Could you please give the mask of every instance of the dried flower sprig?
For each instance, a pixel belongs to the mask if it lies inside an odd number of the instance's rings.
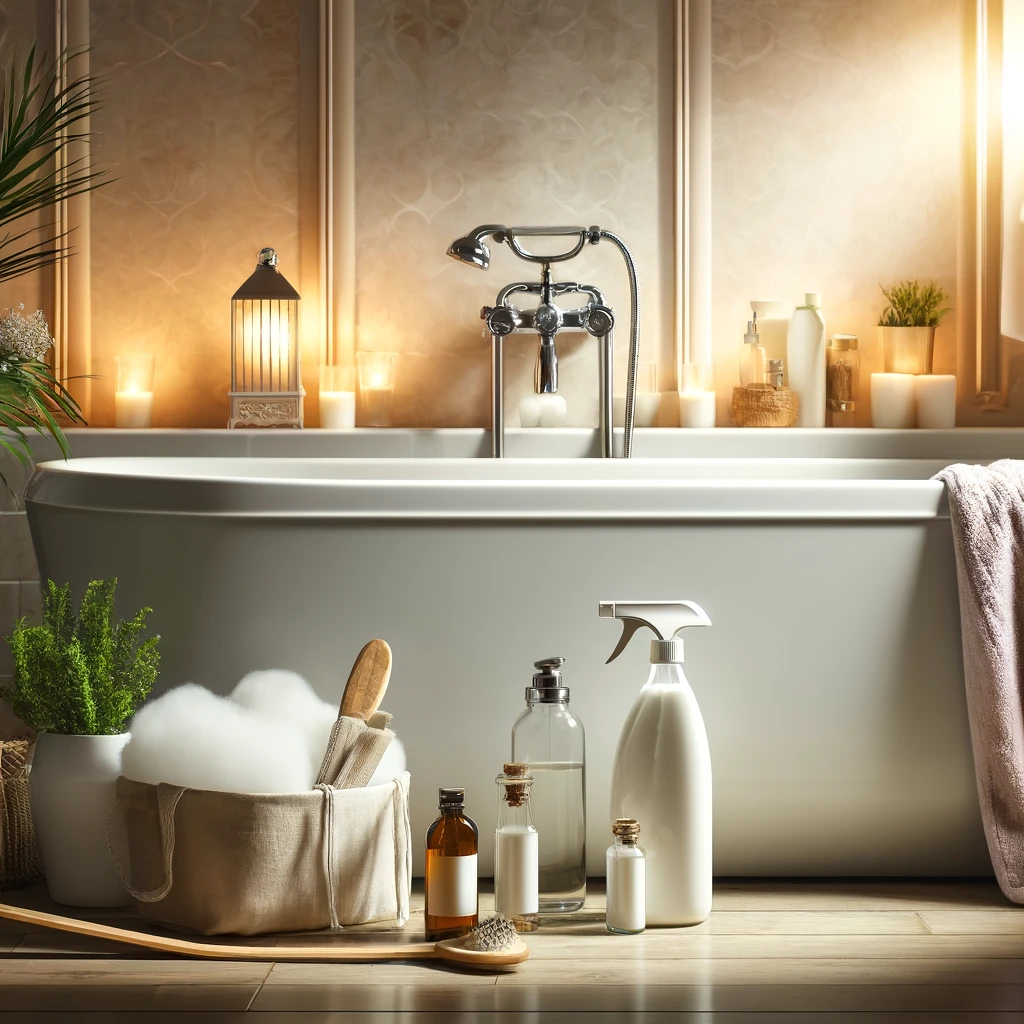
[[[42,310],[38,310],[27,316],[23,312],[25,308],[23,303],[16,308],[5,308],[0,311],[0,361],[14,358],[26,361],[42,361],[54,342]]]
[[[26,317],[20,311],[25,307],[19,306],[17,310],[5,310],[0,313],[0,448],[11,452],[23,466],[31,465],[32,452],[27,432],[52,435],[66,459],[70,453],[67,440],[56,418],[61,413],[72,422],[84,422],[80,408],[65,387],[42,360],[54,342],[43,314],[40,310]],[[4,474],[0,470],[0,482],[10,492],[10,487]]]

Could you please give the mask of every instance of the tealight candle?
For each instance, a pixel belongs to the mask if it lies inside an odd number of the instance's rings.
[[[391,425],[391,410],[394,388],[394,365],[396,354],[388,352],[358,352],[356,356],[359,376],[359,421],[361,425],[378,427]]]
[[[114,397],[114,424],[116,428],[129,429],[142,429],[151,427],[154,395],[153,384],[155,357],[151,354],[132,353],[116,357],[117,387]]]
[[[657,364],[652,361],[640,361],[637,366],[634,408],[634,427],[656,427],[659,421],[661,397],[657,384]],[[625,419],[625,395],[613,397],[613,422],[615,427],[624,427]]]
[[[956,411],[956,379],[954,375],[941,375],[923,374],[915,377],[915,396],[918,427],[928,429],[951,429],[955,427]]]
[[[356,413],[356,395],[353,385],[354,371],[351,366],[324,365],[320,367],[320,427],[326,429],[346,429],[355,427]]]
[[[915,375],[900,373],[873,373],[871,377],[871,393],[872,425],[877,428],[900,429],[913,428],[916,422],[915,409]]]
[[[716,397],[713,387],[713,364],[686,363],[682,366],[681,391],[679,395],[680,427],[689,428],[713,428],[716,424]]]

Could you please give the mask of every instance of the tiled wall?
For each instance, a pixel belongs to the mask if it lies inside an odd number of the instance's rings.
[[[7,685],[12,668],[10,650],[4,639],[18,619],[27,616],[32,621],[39,621],[40,593],[39,575],[26,517],[23,513],[0,512],[0,686]],[[0,700],[0,740],[23,735],[23,730]]]

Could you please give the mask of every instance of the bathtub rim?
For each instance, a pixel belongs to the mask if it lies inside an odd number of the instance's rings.
[[[566,479],[543,474],[497,478],[443,477],[445,466],[480,467],[480,460],[363,459],[127,458],[111,457],[39,464],[26,494],[26,508],[54,507],[106,514],[178,515],[246,519],[319,520],[552,521],[599,522],[925,520],[949,518],[944,484],[931,479],[827,478],[635,478],[646,467],[641,459],[622,469],[623,463],[571,460],[517,460],[516,470],[544,467],[548,474],[571,464],[578,477]],[[148,463],[168,469],[170,464],[199,463],[210,469],[242,464],[255,469],[268,464],[332,464],[353,470],[370,466],[398,471],[407,463],[422,471],[417,478],[386,476],[319,478],[251,475],[123,472],[132,464]],[[648,460],[663,470],[673,462],[735,464],[741,460],[661,460]],[[487,462],[491,475],[506,469]],[[633,478],[616,478],[615,473],[633,474]],[[850,460],[821,460],[847,464]]]

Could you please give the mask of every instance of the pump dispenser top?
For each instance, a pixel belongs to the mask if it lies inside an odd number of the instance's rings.
[[[610,663],[620,655],[636,632],[642,627],[650,628],[657,638],[651,641],[650,658],[652,664],[680,664],[684,661],[682,640],[675,638],[682,629],[692,626],[711,626],[711,620],[701,606],[689,601],[629,602],[604,601],[599,603],[599,617],[619,618],[623,624],[623,630],[617,645],[606,663]]]

